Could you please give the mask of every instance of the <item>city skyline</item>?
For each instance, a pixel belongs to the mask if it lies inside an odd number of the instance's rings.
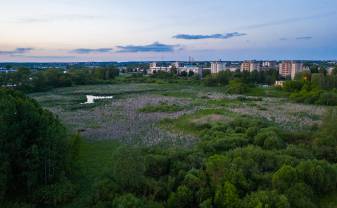
[[[253,1],[233,0],[223,1],[217,0],[210,2],[195,0],[180,1],[174,0],[169,2],[163,1],[145,0],[141,2],[134,0],[115,1],[101,0],[94,1],[84,0],[64,0],[47,2],[42,0],[4,0],[1,5],[3,10],[0,19],[2,30],[0,34],[0,62],[68,62],[91,61],[147,61],[186,60],[188,56],[192,56],[197,60],[214,60],[218,59],[235,60],[258,59],[283,60],[288,59],[325,60],[337,58],[337,24],[335,20],[337,16],[337,2],[332,0],[316,1],[312,0],[308,1],[301,0],[276,2],[269,0]]]

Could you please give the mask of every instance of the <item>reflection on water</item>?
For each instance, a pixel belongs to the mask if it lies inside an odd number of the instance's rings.
[[[86,98],[87,96],[87,101],[84,103],[80,103],[83,104],[92,104],[96,101],[94,100],[110,99],[113,99],[113,96],[99,96],[87,95]]]

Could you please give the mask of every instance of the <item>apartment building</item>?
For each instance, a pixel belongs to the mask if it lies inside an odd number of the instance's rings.
[[[225,71],[226,69],[226,63],[221,61],[217,61],[215,62],[211,62],[211,73],[214,74],[218,73],[222,71]]]
[[[256,71],[260,71],[261,67],[260,63],[259,63],[255,61],[245,61],[241,63],[241,72],[247,71],[250,72]]]

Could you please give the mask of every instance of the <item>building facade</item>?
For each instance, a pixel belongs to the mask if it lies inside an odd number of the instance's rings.
[[[253,61],[245,61],[241,63],[241,69],[240,67],[241,72],[245,72],[246,71],[251,72],[256,71],[260,71],[261,68],[260,63]]]
[[[218,73],[222,71],[225,71],[226,69],[226,63],[221,61],[217,61],[215,62],[211,62],[211,73],[214,74]]]
[[[299,62],[288,61],[284,61],[279,64],[279,72],[280,76],[285,77],[283,78],[290,77],[291,77],[292,80],[295,79],[296,74],[303,72],[304,66],[303,68],[303,64]]]
[[[155,62],[151,63],[150,64],[150,68],[149,66],[148,74],[153,74],[160,71],[165,72],[171,72],[172,66],[165,67],[161,66],[157,66],[157,63]]]

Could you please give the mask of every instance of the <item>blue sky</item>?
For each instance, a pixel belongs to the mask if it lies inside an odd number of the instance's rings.
[[[122,61],[145,60],[187,60],[190,55],[197,60],[213,60],[217,59],[228,60],[261,59],[337,59],[337,0],[331,0],[217,0],[208,1],[202,0],[59,0],[55,1],[37,0],[1,0],[0,31],[0,61],[35,61],[40,62],[49,61]]]

